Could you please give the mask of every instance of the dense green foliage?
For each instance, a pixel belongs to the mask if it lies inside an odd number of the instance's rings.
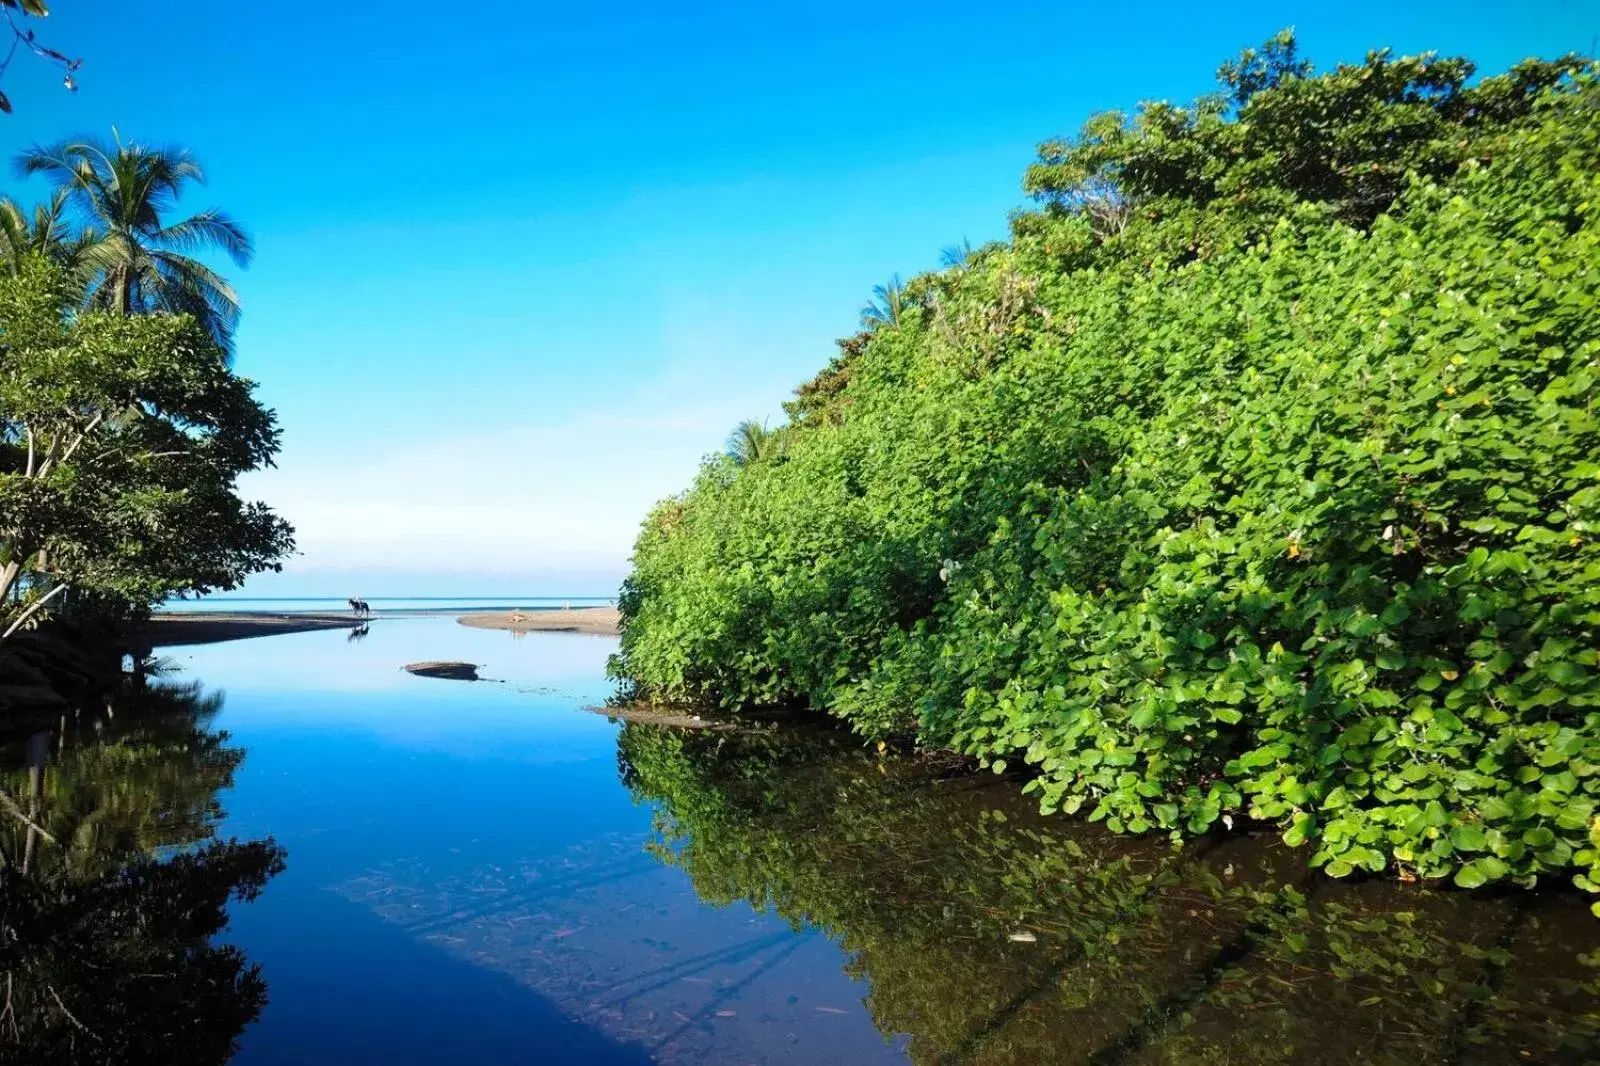
[[[268,465],[279,447],[275,416],[253,397],[254,383],[233,373],[210,335],[188,315],[74,311],[78,288],[61,268],[35,253],[12,276],[0,276],[0,634],[59,591],[74,591],[144,608],[174,594],[235,587],[246,575],[274,567],[291,546],[289,527],[264,506],[240,499],[234,485],[239,474]]]
[[[1596,926],[1575,900],[1557,894],[1519,902],[1407,892],[1377,881],[1353,884],[1312,876],[1269,840],[1239,835],[1178,850],[1066,819],[1039,817],[1017,793],[966,775],[948,776],[937,762],[873,756],[856,745],[784,731],[750,735],[696,734],[629,724],[619,740],[622,776],[637,798],[659,804],[657,856],[687,873],[703,900],[775,910],[798,927],[820,928],[848,953],[847,972],[867,984],[866,1006],[884,1034],[907,1034],[912,1062],[1031,1066],[1042,1063],[1362,1063],[1588,1061],[1600,1047],[1600,958]]]
[[[1027,768],[1046,810],[1082,811],[1118,830],[1199,834],[1246,817],[1275,825],[1332,874],[1385,870],[1468,885],[1560,873],[1591,889],[1600,848],[1600,541],[1600,418],[1600,85],[1578,60],[1528,64],[1468,87],[1468,62],[1384,55],[1313,77],[1283,36],[1223,69],[1224,94],[1186,109],[1163,104],[1093,119],[1076,141],[1046,144],[1025,183],[1043,204],[1015,218],[1012,240],[907,283],[894,320],[876,321],[795,398],[782,455],[739,465],[714,456],[686,495],[663,502],[645,522],[622,598],[623,649],[614,669],[659,699],[723,705],[807,704],[837,713],[869,737],[914,733],[919,743]]]

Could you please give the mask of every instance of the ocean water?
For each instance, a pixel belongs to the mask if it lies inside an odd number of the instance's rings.
[[[367,601],[375,614],[462,613],[478,611],[541,610],[609,605],[615,602],[615,598],[584,596],[552,597],[527,596],[523,597],[368,597]],[[158,609],[163,613],[235,612],[271,614],[298,613],[344,613],[350,610],[347,599],[341,597],[299,598],[273,598],[216,595],[195,599],[177,599],[168,601]]]

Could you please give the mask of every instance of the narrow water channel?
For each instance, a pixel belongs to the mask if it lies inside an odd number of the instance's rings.
[[[1174,852],[1164,840],[1120,838],[1068,818],[1041,818],[1012,782],[867,750],[848,736],[820,730],[693,734],[616,723],[581,710],[608,695],[602,668],[616,641],[577,634],[508,635],[429,618],[376,622],[365,636],[320,632],[173,650],[149,686],[14,743],[5,752],[5,955],[15,1029],[0,1031],[35,1062],[88,1061],[114,1040],[127,1061],[260,1064],[409,1063],[1359,1063],[1593,1062],[1600,1053],[1600,926],[1578,896],[1560,891],[1481,898],[1391,882],[1329,883],[1273,838],[1221,837]],[[472,660],[492,683],[412,678],[399,666],[418,659]]]

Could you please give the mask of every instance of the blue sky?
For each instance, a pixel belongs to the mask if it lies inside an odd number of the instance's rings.
[[[18,113],[0,121],[3,152],[81,131],[189,146],[210,172],[189,206],[225,206],[253,232],[258,261],[235,279],[245,308],[236,361],[280,415],[286,439],[279,467],[244,484],[298,525],[302,555],[247,587],[254,594],[606,594],[620,580],[637,523],[653,500],[681,489],[740,418],[778,418],[789,391],[825,363],[876,283],[935,265],[941,246],[1001,238],[1035,145],[1101,109],[1208,92],[1219,62],[1291,24],[1306,54],[1324,68],[1378,46],[1471,55],[1489,73],[1528,55],[1589,50],[1600,28],[1600,6],[1587,0],[1517,3],[1038,4],[796,5],[550,5],[489,0],[459,7],[413,2],[278,5],[165,0],[157,5],[55,0],[41,39],[85,61],[71,95],[50,68],[19,58],[4,82]],[[30,198],[42,188],[5,176],[5,191]]]

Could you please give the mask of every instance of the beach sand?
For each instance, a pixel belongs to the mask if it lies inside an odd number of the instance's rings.
[[[127,640],[131,646],[163,647],[214,643],[265,636],[326,629],[346,629],[358,627],[364,620],[347,615],[266,614],[218,613],[157,614]]]
[[[615,607],[584,607],[580,608],[527,611],[489,612],[466,614],[458,618],[460,624],[472,627],[522,632],[576,632],[603,635],[617,635],[619,614]]]

